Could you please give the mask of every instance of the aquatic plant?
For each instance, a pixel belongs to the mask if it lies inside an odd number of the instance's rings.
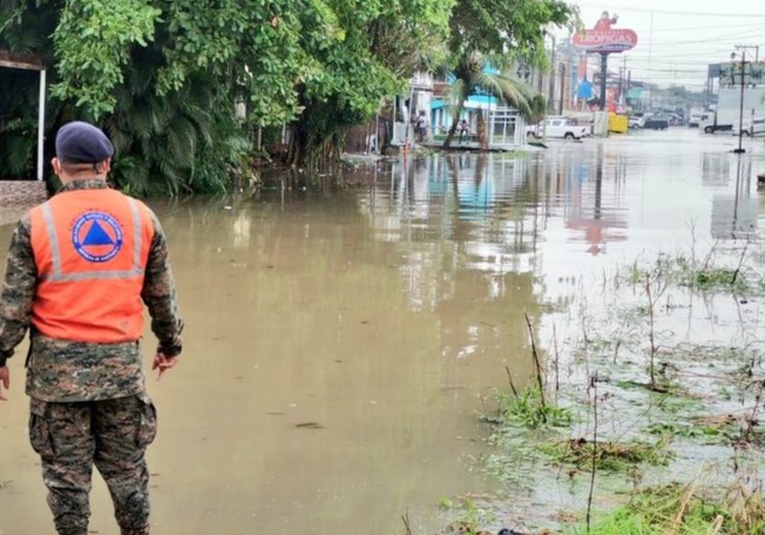
[[[469,498],[465,498],[456,503],[448,499],[444,498],[439,503],[440,509],[451,511],[453,520],[444,531],[445,534],[456,535],[477,535],[486,533],[479,528],[495,521],[494,515],[488,510],[478,507],[475,501]]]
[[[492,443],[502,451],[486,457],[488,469],[502,481],[523,487],[529,468],[539,471],[543,462],[553,467],[547,475],[535,475],[536,485],[546,477],[570,476],[582,509],[581,524],[566,528],[568,534],[589,533],[596,535],[748,535],[765,533],[765,514],[758,470],[745,477],[738,469],[739,460],[725,457],[726,447],[733,447],[737,455],[743,451],[761,452],[765,447],[765,433],[760,422],[765,400],[765,351],[760,334],[760,317],[745,306],[751,297],[763,295],[765,276],[760,268],[747,266],[750,257],[740,243],[725,251],[719,248],[704,257],[661,254],[650,262],[635,262],[604,281],[601,287],[604,309],[592,310],[583,291],[575,315],[562,316],[572,327],[560,339],[553,324],[554,349],[541,360],[532,335],[532,354],[537,353],[529,388],[517,389],[510,374],[510,391],[495,393],[500,409],[492,422],[496,425]],[[609,488],[609,496],[639,485],[644,477],[662,481],[670,471],[660,467],[689,461],[689,447],[696,454],[708,455],[726,466],[723,475],[692,488],[684,484],[689,474],[681,473],[683,482],[636,491],[626,504],[601,512],[603,492],[595,492],[596,486]],[[707,330],[677,332],[678,310],[687,311],[688,321],[704,316],[693,306],[701,301],[705,312],[719,313],[716,303],[735,306],[740,314],[717,321],[717,317],[698,319],[729,330],[730,342],[711,342]],[[555,389],[548,388],[543,363],[554,373]],[[551,518],[551,511],[543,515],[558,527],[566,522]],[[560,398],[567,401],[561,415],[551,412],[559,409]],[[721,329],[714,331],[711,340],[720,340]],[[589,497],[582,476],[590,480]],[[554,404],[543,394],[554,395]]]
[[[549,457],[552,462],[574,466],[579,469],[590,470],[593,461],[597,470],[614,471],[623,471],[636,464],[666,465],[673,454],[667,449],[668,441],[661,439],[653,444],[639,441],[623,442],[600,440],[596,442],[587,440],[582,437],[561,442],[539,444],[539,449]]]
[[[501,427],[510,427],[519,426],[531,429],[535,429],[543,426],[556,427],[566,427],[573,421],[573,414],[570,409],[553,404],[543,402],[539,387],[535,385],[528,388],[521,392],[516,391],[508,392],[496,389],[493,394],[498,406],[496,417],[482,416],[483,421],[494,423]]]
[[[696,482],[685,485],[676,483],[640,489],[631,495],[628,503],[607,513],[589,530],[582,526],[569,527],[563,531],[568,535],[587,533],[591,535],[652,535],[656,534],[679,535],[758,535],[765,531],[765,504],[760,483],[754,483],[742,475],[721,492],[713,493],[706,491]]]

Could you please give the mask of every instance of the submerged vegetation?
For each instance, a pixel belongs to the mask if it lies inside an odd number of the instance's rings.
[[[736,294],[759,293],[765,291],[765,281],[760,273],[748,268],[743,264],[749,247],[748,242],[743,245],[733,265],[719,265],[715,262],[719,253],[718,245],[714,245],[706,256],[702,259],[684,255],[661,255],[650,265],[641,265],[636,261],[630,268],[626,277],[621,273],[617,275],[617,281],[627,281],[633,284],[643,283],[646,278],[657,281],[664,285],[671,284],[682,287],[686,287],[699,292],[728,292]]]
[[[501,426],[514,426],[518,425],[530,429],[536,429],[542,426],[559,427],[568,426],[572,421],[573,415],[570,409],[553,404],[545,403],[541,395],[541,390],[534,385],[520,393],[514,388],[512,394],[502,390],[495,391],[495,400],[498,405],[497,416],[493,417],[483,417],[484,421],[491,422]]]
[[[554,322],[567,321],[571,326],[563,338],[557,322],[552,325],[551,350],[542,356],[532,335],[533,360],[542,362],[526,388],[519,388],[510,377],[509,389],[496,391],[491,399],[497,407],[496,416],[481,418],[492,425],[491,440],[493,452],[484,459],[486,468],[502,482],[508,496],[517,496],[521,489],[533,495],[533,518],[527,518],[524,532],[605,535],[751,535],[765,533],[765,503],[761,489],[765,468],[765,431],[761,423],[765,394],[765,351],[756,303],[765,298],[765,276],[752,261],[752,240],[723,251],[717,243],[705,258],[662,255],[648,263],[636,262],[602,280],[601,294],[604,305],[595,310],[587,305],[594,292],[580,295],[576,316],[567,311],[552,317]],[[559,493],[571,495],[563,503],[553,498]]]
[[[540,448],[553,462],[571,465],[579,469],[588,470],[594,465],[597,470],[616,471],[623,471],[636,464],[647,463],[651,465],[666,465],[671,455],[667,450],[667,443],[661,440],[653,444],[636,441],[630,442],[619,442],[605,441],[591,442],[584,438],[579,438],[555,443],[541,444]]]
[[[589,530],[584,527],[566,529],[563,533],[574,535],[587,532],[593,535],[646,535],[661,534],[684,535],[755,535],[765,532],[765,504],[760,483],[755,482],[753,478],[742,476],[727,488],[713,492],[701,488],[696,481],[685,485],[676,483],[644,488],[631,494],[627,503],[606,514]]]

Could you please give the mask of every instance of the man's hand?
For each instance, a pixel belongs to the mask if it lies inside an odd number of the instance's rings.
[[[5,401],[7,400],[7,398],[2,389],[9,390],[10,384],[10,374],[9,370],[7,366],[2,366],[4,367],[0,367],[0,400]]]
[[[163,354],[161,352],[157,352],[154,359],[152,367],[152,371],[157,369],[157,381],[159,381],[165,371],[169,369],[174,367],[178,362],[178,357],[167,357]]]

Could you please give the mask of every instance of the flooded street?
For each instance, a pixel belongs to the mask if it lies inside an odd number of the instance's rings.
[[[153,487],[153,533],[164,535],[247,534],[390,535],[404,532],[401,517],[408,514],[414,534],[431,534],[444,525],[437,508],[440,499],[494,491],[498,486],[475,459],[487,452],[488,428],[476,415],[494,409],[487,399],[495,388],[507,388],[507,368],[519,384],[532,377],[530,350],[524,315],[528,314],[543,345],[548,346],[553,325],[583,291],[597,302],[596,282],[605,273],[660,252],[704,252],[717,243],[750,237],[763,226],[765,193],[757,192],[757,173],[765,173],[764,140],[744,140],[745,156],[730,154],[739,140],[727,135],[703,136],[696,130],[679,128],[577,143],[549,142],[549,150],[523,154],[420,155],[389,164],[359,164],[359,171],[375,180],[367,188],[341,193],[267,191],[252,199],[196,199],[174,203],[151,202],[167,233],[186,326],[182,364],[148,387],[160,413],[159,437],[148,453]],[[38,461],[27,440],[22,347],[11,362],[11,400],[0,407],[3,454],[0,458],[0,535],[53,533]],[[102,535],[117,533],[105,485],[95,476],[91,530]],[[721,303],[701,341],[728,339],[735,332],[725,328],[728,308]],[[0,243],[8,244],[14,225],[0,224]],[[143,349],[148,363],[155,343],[148,333]],[[751,303],[747,313],[759,314],[760,303]]]

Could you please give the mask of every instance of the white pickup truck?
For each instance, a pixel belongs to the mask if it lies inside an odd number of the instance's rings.
[[[574,120],[564,117],[555,116],[557,117],[547,117],[544,121],[534,125],[530,125],[526,127],[526,136],[537,139],[544,137],[551,138],[574,139],[578,140],[591,135],[591,129],[589,126],[577,124]]]

